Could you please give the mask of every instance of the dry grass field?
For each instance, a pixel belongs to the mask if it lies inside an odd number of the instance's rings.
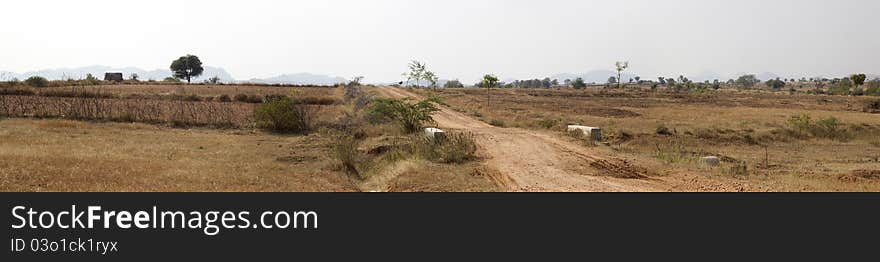
[[[148,106],[153,103],[187,103],[197,106],[209,105],[233,109],[241,116],[240,124],[225,126],[204,126],[197,123],[173,123],[161,121],[140,121],[141,117],[123,118],[72,119],[66,114],[48,115],[22,114],[0,119],[0,191],[185,191],[321,191],[494,191],[498,190],[479,161],[460,164],[440,164],[405,157],[399,161],[371,165],[366,177],[357,177],[345,172],[333,157],[333,147],[337,142],[333,130],[346,106],[340,102],[315,104],[315,130],[306,135],[278,134],[257,129],[253,123],[254,103],[234,101],[229,102],[170,100],[160,96],[181,95],[197,95],[203,97],[244,94],[261,96],[270,95],[287,95],[302,99],[341,101],[342,91],[339,87],[215,86],[203,85],[181,86],[120,85],[119,86],[55,87],[36,90],[34,96],[0,95],[0,108],[37,104],[31,108],[42,108],[51,102],[68,111],[74,100],[101,101],[100,105],[118,105],[124,101],[132,107]],[[94,92],[114,95],[100,98],[46,97],[40,93],[60,90]],[[385,127],[374,127],[366,140],[377,141],[404,136]],[[99,110],[118,111],[118,107],[106,107]],[[132,98],[128,95],[159,95]],[[29,102],[12,104],[11,100]],[[360,151],[368,150],[369,142]],[[50,99],[63,99],[59,103]]]
[[[880,117],[864,106],[877,98],[724,89],[710,92],[685,92],[637,90],[493,89],[488,107],[485,89],[456,89],[434,90],[381,87],[364,89],[363,97],[439,97],[447,106],[435,114],[436,126],[452,131],[476,134],[477,151],[474,159],[451,162],[428,155],[418,136],[405,134],[391,124],[363,124],[344,87],[306,87],[203,85],[124,85],[39,88],[23,93],[8,88],[0,96],[0,109],[7,117],[0,120],[0,191],[481,191],[880,191]],[[254,117],[256,107],[276,96],[288,96],[314,113],[311,130],[305,134],[281,134],[261,129]],[[589,141],[564,132],[568,123],[602,127],[605,137],[600,141]],[[707,155],[721,157],[721,166],[709,166],[699,160]],[[349,144],[339,132],[350,128],[358,125]]]
[[[864,112],[864,105],[878,98],[867,98],[729,90],[701,93],[638,90],[610,91],[599,89],[584,90],[555,90],[493,89],[491,103],[487,108],[485,89],[456,89],[439,91],[413,90],[422,94],[439,96],[455,110],[497,126],[535,130],[550,130],[564,137],[567,123],[601,127],[607,138],[601,143],[584,143],[585,147],[630,159],[658,169],[660,174],[671,176],[685,174],[694,176],[693,181],[685,181],[673,186],[674,190],[815,191],[880,191],[880,115]],[[809,115],[814,124],[831,117],[838,119],[831,135],[826,137],[799,133],[790,123],[793,116]],[[703,156],[719,156],[722,160],[722,166],[710,167],[699,162]],[[733,181],[737,186],[733,188],[698,181]]]

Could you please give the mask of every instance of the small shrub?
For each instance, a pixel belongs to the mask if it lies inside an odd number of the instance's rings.
[[[739,161],[741,162],[737,162],[733,165],[726,168],[723,172],[730,175],[739,176],[749,176],[748,165],[745,161]]]
[[[163,82],[174,83],[181,83],[181,80],[177,78],[171,77],[165,77],[167,78],[163,79]]]
[[[546,129],[551,129],[557,126],[561,121],[558,119],[543,119],[545,120],[541,120],[539,123],[540,126]]]
[[[864,110],[867,112],[875,113],[880,112],[880,100],[871,100],[866,102],[865,101]]]
[[[368,118],[372,123],[396,122],[405,133],[414,133],[420,131],[426,123],[433,123],[432,113],[438,110],[434,104],[436,100],[432,99],[428,99],[415,103],[410,102],[409,99],[400,100],[394,99],[387,99],[382,98],[375,99],[367,111]]]
[[[17,86],[20,82],[18,78],[13,78],[4,82],[7,87],[12,87]]]
[[[361,179],[365,179],[361,166],[363,157],[358,150],[361,141],[357,139],[353,136],[348,134],[340,134],[334,139],[332,156],[337,160],[340,166],[344,171]]]
[[[300,105],[293,103],[289,98],[285,97],[284,98],[276,99],[263,103],[255,108],[255,118],[258,127],[280,133],[306,133],[310,131],[312,127],[312,123],[315,113],[313,108],[305,105]]]
[[[687,162],[693,161],[693,153],[688,150],[685,146],[683,142],[679,141],[671,141],[664,144],[655,144],[655,157],[669,164]]]
[[[502,128],[506,126],[506,124],[503,120],[499,119],[493,119],[488,123],[491,125],[497,127],[502,127]]]
[[[423,158],[430,161],[439,163],[456,164],[464,163],[476,158],[477,145],[473,134],[469,133],[449,133],[445,139],[439,140],[423,136],[418,136],[413,143],[414,151]]]
[[[661,125],[656,128],[656,134],[666,136],[672,136],[674,133],[667,127],[663,125]]]
[[[91,74],[87,74],[86,78],[84,80],[85,84],[90,85],[97,85],[101,84],[101,80]]]
[[[23,82],[27,85],[33,87],[47,87],[48,85],[48,81],[46,78],[38,76],[33,76],[28,78]]]
[[[372,98],[368,93],[363,91],[360,82],[361,78],[356,78],[355,80],[343,86],[344,102],[352,106],[352,110],[356,111],[360,111],[367,106],[370,102]]]
[[[814,121],[812,119],[809,115],[803,114],[804,115],[794,116],[789,119],[787,123],[789,130],[789,134],[802,139],[810,136],[814,137],[845,141],[852,138],[852,134],[842,127],[842,123],[837,118],[831,117]]]
[[[232,102],[232,100],[229,95],[224,94],[218,97],[218,101],[223,102]]]
[[[247,102],[249,99],[248,95],[244,94],[236,94],[234,97],[235,101],[240,102]]]
[[[189,96],[185,96],[181,99],[184,101],[197,102],[203,101],[203,98],[197,95],[187,95]]]

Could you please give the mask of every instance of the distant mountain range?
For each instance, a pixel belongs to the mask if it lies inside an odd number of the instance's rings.
[[[41,76],[50,80],[83,79],[89,74],[102,79],[106,72],[121,72],[127,80],[133,74],[137,74],[140,80],[144,81],[149,80],[155,80],[160,81],[168,77],[172,76],[172,72],[167,69],[146,70],[134,67],[125,67],[121,68],[106,66],[96,65],[76,68],[66,68],[50,69],[20,73],[4,71],[0,71],[0,81],[16,78],[22,80],[32,76]],[[287,84],[310,85],[332,85],[347,82],[345,78],[324,75],[305,73],[279,75],[279,76],[261,79],[256,78],[242,81],[236,79],[224,69],[218,67],[204,66],[204,72],[200,77],[193,79],[193,82],[200,82],[216,76],[224,83],[244,83]]]
[[[340,77],[336,77],[307,73],[300,73],[296,74],[285,74],[274,77],[261,79],[254,78],[243,82],[252,83],[275,84],[285,84],[308,85],[333,85],[347,82],[347,79]]]
[[[96,65],[76,68],[70,68],[48,69],[17,74],[12,72],[0,72],[4,77],[11,78],[25,79],[32,76],[41,76],[50,80],[83,79],[86,75],[90,74],[101,79],[106,72],[121,72],[127,80],[133,74],[137,74],[139,79],[144,81],[149,80],[155,80],[160,81],[173,75],[169,69],[146,70],[134,67],[115,68],[115,67]],[[219,78],[224,82],[231,82],[236,80],[224,69],[215,67],[205,66],[203,74],[192,81],[199,82],[215,76]]]

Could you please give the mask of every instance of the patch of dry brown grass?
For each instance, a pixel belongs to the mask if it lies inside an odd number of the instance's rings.
[[[200,129],[169,129],[139,124],[94,123],[57,120],[6,119],[0,122],[0,191],[264,191],[354,191],[358,189],[348,176],[330,169],[326,148],[329,138],[317,136],[275,136],[262,133],[245,131],[223,131]]]

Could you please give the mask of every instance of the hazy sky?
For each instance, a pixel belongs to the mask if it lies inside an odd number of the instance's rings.
[[[238,79],[272,76],[283,73],[311,72],[346,77],[362,75],[370,82],[399,81],[409,59],[422,60],[443,79],[458,78],[471,83],[484,73],[494,73],[504,78],[535,78],[560,73],[610,69],[615,60],[630,60],[632,72],[649,79],[661,75],[696,75],[708,70],[722,74],[774,72],[784,76],[842,75],[855,72],[880,73],[880,1],[870,0],[602,0],[506,0],[417,0],[225,1],[161,0],[142,1],[58,0],[4,0],[0,24],[0,70],[20,72],[40,69],[94,65],[133,66],[148,69],[167,68],[173,59],[190,52],[199,56],[206,65],[223,67]]]

